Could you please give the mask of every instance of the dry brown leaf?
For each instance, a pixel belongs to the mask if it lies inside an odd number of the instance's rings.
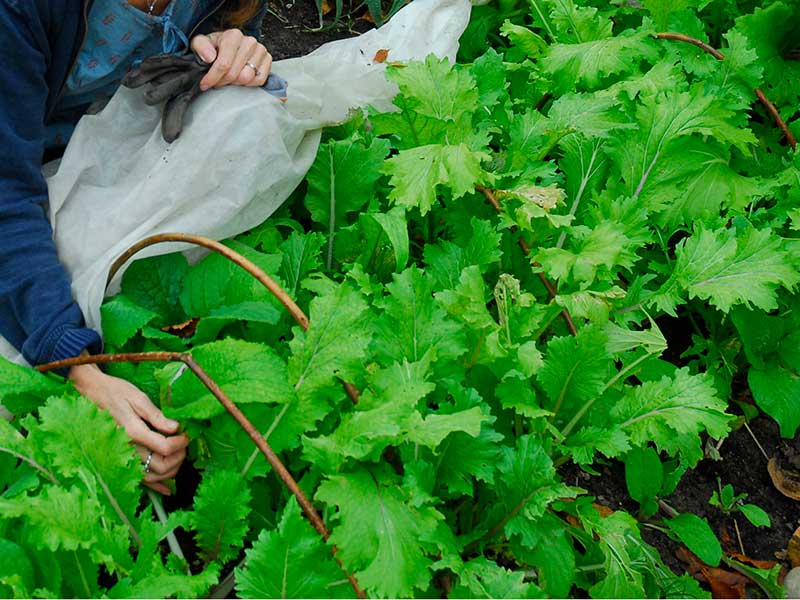
[[[753,559],[749,557],[738,552],[730,552],[729,555],[733,558],[739,561],[756,567],[757,568],[765,570],[770,570],[775,567],[778,563],[775,561],[768,561]]]
[[[389,49],[379,49],[376,53],[373,59],[373,63],[383,63],[387,60],[389,53]]]
[[[797,473],[791,470],[782,468],[777,459],[774,457],[768,461],[768,471],[771,479],[775,487],[784,495],[795,500],[800,500],[800,480]]]
[[[184,339],[194,336],[198,324],[200,319],[198,318],[193,318],[183,323],[162,327],[160,330]]]
[[[591,506],[595,507],[601,516],[601,517],[605,518],[613,514],[614,510],[611,507],[593,502]]]
[[[582,528],[582,524],[581,523],[575,516],[568,514],[565,517],[566,521],[572,526]]]
[[[321,8],[323,15],[327,15],[331,12],[333,11],[333,6],[330,2],[329,0],[323,0],[321,6]]]
[[[748,578],[737,572],[709,566],[704,563],[696,556],[683,546],[676,551],[676,556],[683,562],[687,564],[687,570],[696,580],[707,582],[711,589],[713,598],[734,598],[743,599],[747,597],[747,585],[751,582]]]
[[[794,532],[788,543],[787,548],[786,557],[793,568],[800,566],[800,526]]]

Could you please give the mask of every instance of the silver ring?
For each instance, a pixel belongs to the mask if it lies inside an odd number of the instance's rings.
[[[147,458],[144,464],[144,470],[145,474],[149,474],[150,473],[150,469],[153,456],[153,451],[151,450],[148,454]]]
[[[261,72],[257,67],[257,66],[250,62],[247,62],[245,66],[247,66],[253,69],[255,73],[256,77],[260,77],[262,73]]]

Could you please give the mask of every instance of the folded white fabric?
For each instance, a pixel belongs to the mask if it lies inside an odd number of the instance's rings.
[[[264,221],[281,205],[300,182],[316,157],[322,127],[345,120],[352,109],[369,105],[388,110],[397,89],[385,79],[385,64],[374,60],[379,50],[388,50],[388,61],[423,59],[430,54],[454,59],[472,7],[468,0],[414,0],[384,26],[359,37],[328,43],[307,56],[275,62],[273,70],[289,82],[288,99],[285,103],[257,89],[231,87],[202,94],[191,107],[184,132],[172,145],[165,144],[160,133],[161,108],[146,106],[139,90],[120,89],[101,113],[82,118],[56,173],[48,178],[51,217],[59,254],[73,279],[73,293],[92,328],[100,329],[100,307],[109,266],[125,249],[149,235],[166,232],[194,233],[220,240],[241,233]],[[138,256],[153,255],[183,249],[180,245],[158,245]]]

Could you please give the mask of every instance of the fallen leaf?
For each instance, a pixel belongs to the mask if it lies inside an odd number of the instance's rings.
[[[601,517],[605,518],[609,516],[615,512],[611,507],[593,502],[591,506],[595,507],[601,516]]]
[[[712,598],[735,598],[742,599],[747,598],[747,585],[751,583],[748,578],[737,572],[709,566],[702,562],[698,557],[682,546],[675,552],[678,559],[687,564],[687,572],[700,582],[706,581],[711,588]]]
[[[792,470],[782,468],[777,459],[774,457],[768,461],[768,471],[771,479],[775,487],[784,495],[795,500],[800,500],[800,475]]]
[[[575,527],[582,528],[582,524],[581,523],[575,516],[568,514],[565,517],[566,521],[571,525]]]
[[[333,7],[329,1],[330,0],[323,0],[321,6],[321,10],[323,15],[326,15],[333,11]]]
[[[721,544],[727,553],[736,547],[731,536],[727,525],[723,524],[720,529],[720,533],[719,538]]]
[[[729,554],[731,557],[741,562],[755,566],[757,568],[765,570],[770,570],[778,564],[777,561],[769,561],[759,560],[753,559],[749,557],[738,552],[729,552]]]
[[[383,63],[387,60],[389,53],[389,49],[379,49],[376,53],[373,59],[373,63]]]
[[[793,568],[800,566],[800,526],[794,532],[788,543],[787,548],[786,556],[788,560]]]
[[[162,327],[160,330],[184,339],[194,336],[198,324],[200,319],[198,318],[193,318],[183,323]]]

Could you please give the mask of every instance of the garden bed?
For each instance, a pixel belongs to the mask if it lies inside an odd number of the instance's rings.
[[[323,133],[320,151],[304,182],[274,217],[191,266],[181,254],[135,261],[122,278],[122,292],[102,306],[108,351],[158,354],[177,364],[112,364],[109,369],[139,386],[184,426],[193,441],[169,522],[156,525],[137,488],[142,467],[109,417],[53,380],[0,362],[3,401],[26,418],[12,426],[0,421],[3,491],[0,542],[33,565],[23,579],[0,579],[0,591],[45,589],[49,595],[202,596],[223,577],[221,592],[247,597],[707,597],[784,596],[782,577],[798,561],[797,502],[775,490],[766,459],[776,456],[790,478],[798,468],[800,341],[800,165],[796,152],[800,70],[793,53],[800,24],[796,3],[713,0],[702,6],[531,0],[509,0],[475,8],[455,65],[436,58],[386,68],[399,91],[394,112],[367,111]],[[298,55],[369,24],[356,18],[333,32],[311,33],[319,21],[313,2],[275,6],[264,28],[275,57]],[[101,577],[46,578],[55,559]],[[56,524],[82,522],[92,539],[46,520],[58,505],[74,509]],[[167,554],[162,537],[178,529],[188,563]],[[219,386],[195,378],[198,363]],[[229,406],[227,392],[250,422]]]

